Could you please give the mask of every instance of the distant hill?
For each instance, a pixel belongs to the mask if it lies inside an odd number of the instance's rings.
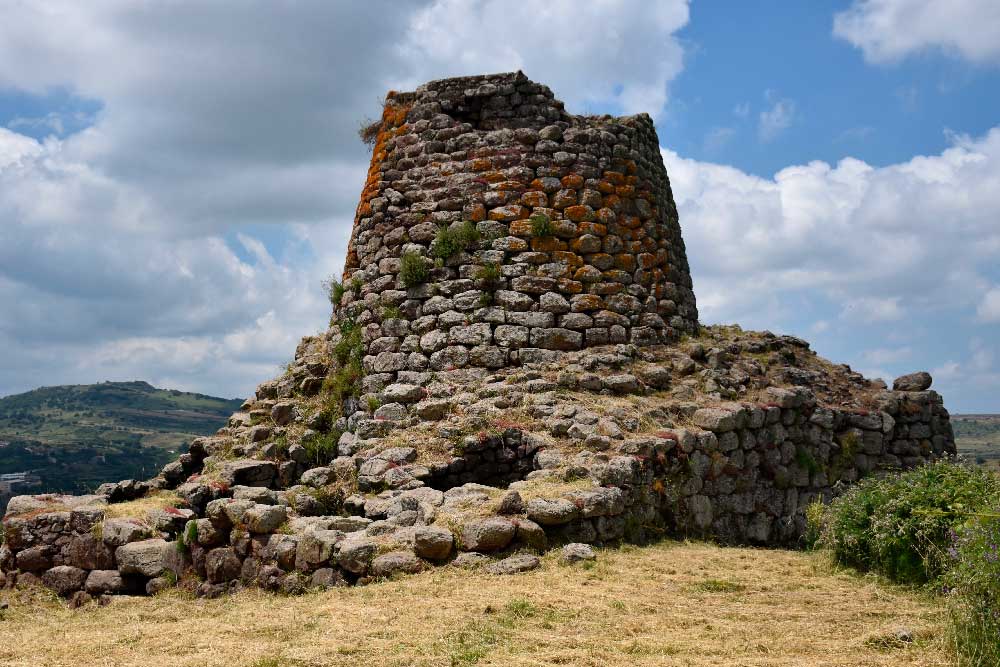
[[[966,415],[952,415],[951,419],[956,438],[956,442],[959,452],[972,461],[996,471],[1000,472],[1000,414],[970,414]]]
[[[145,381],[46,387],[0,399],[0,508],[7,503],[3,493],[48,492],[86,492],[103,482],[131,478],[148,478],[185,448],[195,436],[214,433],[241,404],[241,399],[224,399],[200,394],[154,388]],[[31,487],[5,489],[4,477],[28,471],[28,480],[36,483]]]

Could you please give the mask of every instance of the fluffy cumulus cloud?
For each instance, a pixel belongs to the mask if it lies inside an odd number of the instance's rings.
[[[85,129],[48,118],[15,118],[0,130],[0,342],[0,395],[45,384],[140,378],[163,385],[230,395],[245,394],[289,357],[298,337],[322,329],[329,310],[319,282],[339,270],[369,155],[356,136],[363,118],[377,114],[384,91],[451,75],[520,68],[549,85],[576,110],[598,103],[625,111],[661,111],[670,81],[681,68],[682,50],[673,35],[688,19],[687,0],[647,4],[626,0],[579,4],[556,2],[532,9],[511,3],[373,0],[365,3],[296,2],[136,3],[119,0],[47,0],[8,7],[0,24],[0,88],[44,97],[55,88],[85,102]],[[48,126],[59,139],[32,140]]]
[[[767,180],[729,167],[686,159],[668,150],[663,151],[680,214],[703,321],[736,321],[753,326],[782,328],[815,333],[820,339],[851,338],[857,351],[878,343],[858,332],[869,332],[896,346],[860,353],[855,361],[878,375],[888,374],[874,366],[930,356],[925,348],[913,355],[908,334],[916,335],[942,318],[964,328],[1000,321],[1000,293],[995,286],[1000,255],[1000,130],[996,127],[980,138],[952,136],[953,145],[938,155],[916,157],[906,162],[877,168],[850,157],[834,165],[818,162],[789,167]],[[1000,374],[995,357],[984,354],[987,344],[946,368],[965,368],[984,384]],[[838,314],[835,323],[824,320],[821,328],[805,318],[817,312]]]
[[[1000,4],[993,0],[856,0],[848,9],[834,16],[834,34],[863,50],[866,60],[877,63],[895,62],[905,57],[930,50],[938,50],[978,63],[1000,65]]]
[[[666,103],[669,83],[682,69],[683,49],[673,34],[687,24],[690,15],[687,0],[669,0],[651,3],[644,0],[605,0],[583,3],[573,0],[553,0],[544,3],[510,2],[503,0],[439,0],[416,13],[403,51],[408,58],[445,76],[476,72],[522,69],[550,86],[576,113],[586,111],[592,104],[626,113],[659,113]]]

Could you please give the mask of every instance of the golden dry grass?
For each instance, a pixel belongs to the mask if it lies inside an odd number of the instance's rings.
[[[192,666],[270,667],[336,665],[580,665],[587,666],[680,665],[917,667],[952,664],[946,650],[941,609],[932,601],[872,579],[831,571],[819,556],[789,551],[740,549],[666,542],[650,547],[603,551],[594,567],[562,567],[551,553],[538,571],[509,578],[446,569],[371,586],[286,598],[250,591],[220,600],[189,600],[174,594],[151,599],[120,599],[108,607],[73,611],[53,602],[23,603],[16,599],[0,619],[0,663],[11,667]],[[905,625],[917,639],[912,644],[890,641],[893,630]]]
[[[153,511],[165,509],[169,507],[178,507],[185,504],[179,495],[171,491],[157,491],[135,500],[110,504],[104,508],[106,518],[134,518],[142,520],[148,518],[148,514]]]

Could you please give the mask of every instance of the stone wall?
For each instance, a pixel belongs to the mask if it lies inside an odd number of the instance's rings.
[[[373,157],[354,225],[342,284],[332,286],[333,314],[328,332],[303,339],[282,377],[262,384],[214,437],[201,438],[152,480],[104,484],[92,497],[20,496],[10,500],[0,547],[0,586],[39,582],[78,602],[111,594],[154,593],[178,582],[207,597],[247,584],[285,592],[358,583],[439,565],[484,566],[500,574],[538,566],[536,553],[561,542],[611,544],[669,535],[764,545],[797,545],[805,529],[805,508],[817,499],[827,500],[860,478],[931,463],[956,453],[948,414],[925,373],[900,378],[892,388],[820,358],[799,338],[699,324],[683,242],[655,131],[648,115],[620,118],[571,116],[546,88],[515,73],[431,82],[410,93],[389,93],[381,120],[371,128]]]
[[[389,93],[376,137],[371,165],[356,217],[343,279],[356,287],[340,297],[334,317],[363,325],[366,373],[436,370],[473,366],[496,368],[518,363],[534,350],[573,350],[612,343],[654,344],[669,341],[697,327],[697,310],[676,210],[652,121],[646,114],[623,118],[571,116],[547,88],[518,73],[432,81],[411,93]],[[408,279],[425,269],[426,277]]]

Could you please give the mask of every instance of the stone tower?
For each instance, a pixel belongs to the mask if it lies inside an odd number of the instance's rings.
[[[335,303],[335,318],[347,317],[364,327],[364,372],[374,374],[476,367],[494,368],[551,358],[555,352],[616,343],[658,344],[697,330],[697,310],[677,213],[652,120],[646,114],[624,117],[570,115],[548,89],[517,72],[432,81],[408,93],[389,92],[381,119],[367,130],[374,143],[371,164],[357,211],[344,273],[345,284],[353,286]]]
[[[806,508],[862,478],[955,456],[950,417],[926,372],[899,378],[892,388],[821,358],[801,339],[727,326],[699,326],[684,245],[653,122],[646,114],[623,118],[569,116],[548,89],[517,73],[432,81],[410,93],[389,93],[381,120],[361,132],[373,142],[373,158],[357,211],[342,282],[331,284],[332,317],[328,331],[303,339],[281,377],[263,383],[214,436],[200,438],[152,479],[104,484],[91,496],[20,496],[9,501],[0,548],[0,586],[40,582],[79,603],[92,595],[152,593],[176,583],[209,598],[248,585],[290,593],[378,579],[448,563],[481,563],[498,575],[540,567],[536,553],[558,544],[640,542],[663,535],[707,537],[730,543],[798,545],[806,529]],[[127,504],[153,492],[157,501]]]

